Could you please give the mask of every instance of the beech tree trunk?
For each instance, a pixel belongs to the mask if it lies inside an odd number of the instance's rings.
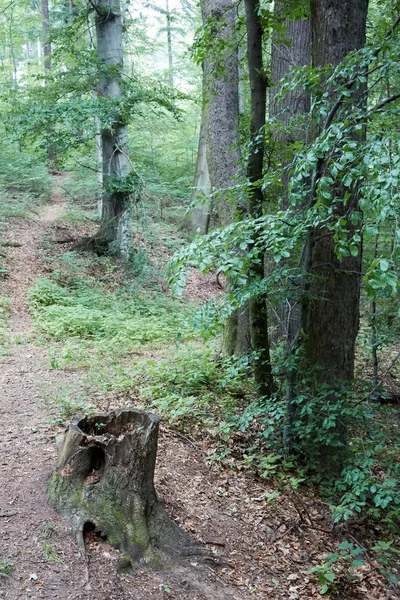
[[[208,123],[207,134],[207,158],[212,191],[220,191],[215,200],[215,206],[221,226],[229,225],[234,219],[235,207],[225,190],[233,185],[240,159],[238,127],[239,123],[239,92],[237,43],[235,39],[236,13],[237,9],[230,0],[201,0],[203,24],[214,19],[215,48],[223,47],[222,55],[209,56],[204,66],[205,72]],[[225,323],[223,339],[223,352],[229,354],[245,354],[250,350],[249,313],[247,307],[243,307],[233,313]],[[228,290],[230,285],[228,279]]]
[[[50,57],[51,53],[51,45],[49,42],[49,4],[48,0],[41,0],[42,25],[43,39],[43,55],[45,59],[44,64],[45,70],[49,71],[51,68],[51,61]]]
[[[264,198],[261,184],[263,176],[265,133],[267,81],[265,77],[262,52],[263,34],[261,19],[258,11],[259,7],[259,0],[245,0],[246,25],[247,33],[247,56],[249,72],[251,99],[250,147],[247,168],[247,178],[250,185],[249,198],[249,213],[254,218],[260,218],[263,213]],[[271,367],[268,330],[268,315],[266,294],[262,294],[255,299],[251,297],[249,305],[250,325],[250,335],[252,350],[258,353],[254,373],[258,392],[263,396],[270,396],[274,389],[274,385]],[[261,282],[264,278],[264,263],[262,255],[259,264],[253,264],[249,277],[250,281]]]
[[[206,117],[207,106],[205,105],[202,112],[202,117],[200,130],[195,174],[191,199],[192,203],[204,196],[208,196],[211,189],[207,158],[207,128]],[[189,219],[190,229],[193,233],[207,234],[210,221],[211,201],[208,200],[190,211]]]
[[[172,44],[171,18],[171,14],[169,10],[169,0],[166,0],[166,15],[167,35],[168,57],[168,75],[169,83],[170,87],[174,87],[173,61]]]
[[[340,263],[335,253],[335,243],[332,232],[325,229],[317,229],[310,232],[305,254],[309,256],[308,269],[310,276],[308,289],[303,301],[303,328],[305,332],[304,346],[307,362],[317,368],[317,377],[323,382],[348,381],[353,378],[354,370],[355,344],[359,323],[359,308],[362,256],[362,247],[360,242],[357,256],[347,256]],[[335,66],[341,62],[349,52],[363,47],[365,43],[368,0],[311,0],[312,41],[312,58],[314,67],[330,65]],[[351,191],[351,198],[345,202],[336,202],[334,208],[335,214],[342,216],[358,209],[358,187],[356,181]],[[352,91],[354,103],[361,102],[365,87],[353,87]],[[346,190],[338,181],[334,190],[336,198],[343,198]],[[361,223],[354,226],[348,218],[350,234],[361,227]],[[359,142],[365,137],[365,132],[357,135]],[[325,166],[321,165],[321,175]]]
[[[205,73],[208,69],[203,63],[203,104],[202,113],[195,173],[191,198],[191,204],[203,196],[210,194],[211,190],[210,176],[208,167],[207,152],[208,122],[208,102],[206,98],[206,90]],[[190,230],[194,233],[206,234],[209,228],[211,213],[211,200],[207,200],[206,202],[195,208],[189,214],[189,219]]]
[[[50,502],[67,518],[80,546],[84,548],[83,533],[88,530],[94,530],[120,549],[123,555],[133,561],[141,561],[154,566],[161,566],[168,556],[181,554],[190,543],[188,535],[170,519],[158,501],[153,482],[158,440],[159,418],[155,415],[132,409],[124,409],[106,414],[98,414],[86,417],[81,414],[73,418],[60,445],[56,467],[49,483],[48,493]]]
[[[131,226],[130,193],[127,177],[132,169],[128,155],[127,132],[127,125],[116,110],[115,121],[108,127],[102,127],[101,134],[103,177],[103,190],[101,224],[100,232],[96,237],[96,241],[99,246],[104,245],[108,251],[112,252],[124,260],[128,260],[131,247]],[[96,5],[96,14],[95,19],[97,39],[97,48],[100,71],[98,95],[103,98],[112,97],[120,98],[123,94],[120,84],[123,65],[122,39],[123,27],[120,0],[114,0],[112,5],[106,0],[99,0]]]

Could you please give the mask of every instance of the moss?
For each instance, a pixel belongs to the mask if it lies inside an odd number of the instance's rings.
[[[117,494],[110,494],[98,488],[89,486],[82,488],[75,483],[69,478],[56,471],[50,479],[48,487],[48,497],[51,504],[59,508],[60,512],[68,518],[75,534],[77,534],[85,521],[90,520],[105,533],[109,542],[122,550],[129,559],[141,560],[157,569],[163,565],[160,557],[151,545],[148,527],[144,514],[144,508],[140,499],[131,496],[128,501],[122,503]]]

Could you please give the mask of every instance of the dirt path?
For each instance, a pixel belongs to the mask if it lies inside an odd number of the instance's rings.
[[[158,600],[164,598],[200,600],[212,599],[281,598],[290,597],[285,595],[266,595],[262,556],[266,555],[264,544],[268,530],[261,514],[250,516],[244,500],[249,494],[260,495],[264,490],[233,474],[216,474],[206,465],[201,452],[166,430],[161,437],[156,483],[158,492],[171,514],[199,539],[226,556],[201,565],[195,561],[167,572],[153,573],[139,567],[131,574],[116,573],[117,551],[104,542],[92,540],[88,554],[82,557],[62,518],[46,503],[46,483],[56,459],[56,436],[59,432],[49,422],[49,411],[43,399],[43,389],[55,394],[62,384],[72,383],[76,374],[50,369],[47,348],[30,342],[31,325],[26,306],[27,290],[35,279],[46,274],[38,255],[43,237],[51,235],[56,226],[54,222],[64,209],[60,187],[56,182],[52,202],[33,220],[14,220],[6,234],[7,239],[19,243],[20,247],[10,248],[9,278],[3,285],[2,294],[12,297],[12,312],[10,320],[12,342],[7,356],[3,357],[0,381],[0,462],[0,559],[8,557],[13,565],[10,578],[0,578],[0,600],[29,599],[56,599]],[[246,583],[245,574],[250,568],[251,578]],[[245,571],[241,571],[243,563],[247,563]]]

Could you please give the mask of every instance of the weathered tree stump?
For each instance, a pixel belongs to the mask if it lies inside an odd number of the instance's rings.
[[[79,543],[83,546],[83,531],[93,529],[122,551],[126,558],[143,561],[160,567],[167,556],[185,554],[185,547],[190,545],[189,536],[169,518],[156,496],[153,481],[158,440],[159,418],[153,414],[131,409],[90,416],[77,415],[71,421],[60,446],[57,464],[49,483],[49,500],[69,521],[72,531],[77,537]]]

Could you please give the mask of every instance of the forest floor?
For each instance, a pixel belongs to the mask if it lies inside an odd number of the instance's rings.
[[[0,568],[9,560],[10,572],[9,577],[0,577],[0,600],[28,599],[157,600],[165,599],[196,600],[303,600],[319,596],[319,586],[314,575],[307,574],[309,569],[335,548],[335,541],[329,533],[329,509],[323,501],[294,493],[290,501],[284,494],[274,499],[271,484],[255,478],[252,473],[208,464],[204,459],[207,441],[189,439],[165,425],[161,429],[156,474],[156,490],[171,516],[211,551],[207,560],[194,559],[157,573],[136,565],[131,572],[118,572],[116,568],[119,552],[105,541],[92,537],[87,539],[87,552],[82,556],[62,517],[48,505],[46,497],[47,482],[56,461],[58,439],[63,430],[52,421],[52,408],[44,398],[76,380],[77,372],[51,368],[49,344],[37,342],[27,308],[27,291],[34,281],[46,274],[46,267],[40,256],[44,240],[62,241],[58,219],[64,210],[64,200],[56,177],[52,201],[33,219],[13,218],[3,237],[10,242],[8,257],[9,276],[2,284],[2,295],[11,297],[9,325],[10,341],[2,360],[0,400],[0,541]],[[357,579],[357,588],[349,582],[337,597],[373,599],[396,598],[383,591],[382,582],[367,564]]]

